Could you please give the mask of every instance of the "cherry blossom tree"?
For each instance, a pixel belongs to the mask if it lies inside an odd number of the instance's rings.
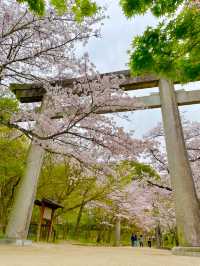
[[[171,186],[165,148],[164,134],[163,129],[161,124],[158,124],[158,126],[150,131],[146,136],[144,140],[146,144],[144,151],[140,156],[144,161],[152,166],[158,174],[156,174],[149,169],[147,172],[148,166],[134,162],[126,162],[121,169],[125,175],[133,178],[133,182],[126,187],[126,201],[124,205],[123,211],[127,211],[129,218],[137,225],[147,231],[154,230],[157,237],[162,237],[158,234],[169,232],[177,242],[175,212],[173,197],[173,192]],[[200,126],[199,122],[194,122],[183,120],[184,135],[190,163],[192,168],[195,185],[198,197],[199,197],[199,163],[200,159],[199,138]],[[156,239],[161,242],[161,239]]]
[[[90,36],[98,36],[98,27],[94,25],[97,24],[103,16],[102,11],[92,17],[86,18],[80,23],[76,21],[75,16],[72,10],[73,3],[63,15],[61,16],[56,15],[55,11],[49,8],[44,17],[39,17],[29,12],[25,7],[20,5],[14,1],[8,1],[2,0],[0,3],[0,30],[1,34],[0,39],[0,48],[1,52],[0,67],[0,85],[7,85],[11,82],[32,82],[39,79],[48,80],[51,78],[61,78],[64,74],[65,78],[69,74],[74,74],[78,72],[80,60],[75,55],[75,44],[80,43],[85,44]]]
[[[16,113],[9,122],[5,122],[11,127],[13,127],[23,132],[32,140],[50,152],[59,153],[72,157],[80,162],[96,163],[99,162],[109,162],[109,160],[120,160],[129,158],[133,159],[138,152],[143,149],[142,141],[134,139],[131,133],[124,131],[121,127],[117,127],[116,123],[112,117],[102,114],[108,110],[114,111],[122,106],[139,108],[141,107],[134,98],[129,97],[124,91],[119,88],[119,80],[115,77],[101,77],[97,75],[96,79],[87,82],[87,75],[81,80],[75,81],[73,88],[63,88],[58,86],[54,87],[49,85],[45,86],[46,92],[43,102],[44,108],[42,112],[38,111],[38,108],[23,112]],[[31,119],[36,121],[36,127],[33,127],[34,123],[23,124]],[[24,122],[18,123],[19,120]]]
[[[144,153],[147,161],[159,172],[162,179],[163,184],[169,188],[171,187],[170,182],[169,175],[169,171],[167,163],[167,159],[165,149],[164,134],[163,129],[161,124],[158,124],[158,126],[151,130],[147,135],[145,139],[149,141],[149,143]],[[200,126],[199,122],[186,121],[183,117],[183,125],[185,141],[189,159],[193,173],[193,176],[198,197],[200,197],[199,190],[199,170],[198,172],[200,157],[199,139],[200,135]]]
[[[109,168],[105,164],[110,161],[120,160],[124,158],[133,159],[142,148],[142,141],[135,140],[132,135],[116,125],[113,119],[104,113],[119,110],[121,106],[132,109],[141,107],[135,100],[127,95],[120,86],[123,81],[123,76],[102,76],[97,73],[86,55],[80,60],[75,53],[75,43],[85,43],[89,37],[97,35],[95,23],[99,22],[101,14],[85,19],[81,24],[76,22],[75,15],[70,9],[62,16],[58,17],[52,10],[48,11],[45,17],[39,18],[31,14],[24,8],[9,2],[3,2],[1,9],[1,28],[2,36],[0,45],[3,55],[1,59],[1,85],[7,85],[15,80],[19,83],[37,81],[36,86],[45,90],[41,107],[31,106],[31,110],[23,107],[13,115],[13,109],[4,109],[0,112],[4,114],[0,118],[2,124],[16,129],[23,133],[32,140],[32,145],[29,151],[27,168],[20,184],[7,229],[7,237],[14,237],[27,238],[27,225],[29,224],[39,175],[45,150],[53,153],[66,155],[74,163],[79,163],[93,171],[94,166],[105,173]],[[63,85],[63,77],[73,78],[71,84]],[[27,193],[27,184],[32,179],[31,190]],[[32,167],[32,161],[39,163]],[[19,211],[23,212],[19,218]],[[56,83],[52,80],[58,79]]]
[[[171,188],[169,173],[165,148],[164,135],[163,129],[161,123],[158,126],[149,132],[145,138],[148,143],[143,154],[145,161],[152,165],[159,174],[160,178],[156,180],[147,175],[142,177],[142,183],[140,182],[132,187],[130,187],[130,191],[134,190],[130,200],[136,202],[134,212],[138,220],[139,224],[143,223],[143,226],[152,229],[156,224],[160,226],[162,231],[171,233],[177,242],[176,229],[175,212],[173,200],[173,192]],[[192,168],[195,185],[198,197],[199,197],[199,159],[200,161],[199,152],[199,123],[183,120],[184,135],[190,163]]]
[[[102,16],[102,13],[86,19],[80,24],[75,21],[75,16],[69,7],[67,11],[63,16],[57,16],[50,8],[45,17],[38,17],[31,14],[23,7],[12,2],[2,2],[1,11],[1,41],[0,46],[2,53],[0,66],[1,74],[1,84],[5,85],[11,82],[16,81],[20,83],[26,81],[32,82],[36,80],[43,82],[38,86],[43,86],[46,92],[43,102],[43,111],[39,113],[37,108],[28,112],[27,109],[20,118],[25,122],[30,121],[30,113],[32,119],[36,121],[37,127],[33,128],[16,123],[16,115],[10,122],[1,119],[1,123],[14,127],[20,130],[32,139],[50,151],[59,152],[72,156],[80,160],[81,155],[89,161],[90,158],[96,159],[97,155],[101,158],[107,158],[115,153],[119,154],[129,149],[129,155],[134,154],[133,148],[138,146],[140,142],[135,142],[121,128],[117,128],[113,120],[99,113],[104,113],[107,109],[114,110],[121,106],[139,106],[134,99],[127,96],[119,87],[120,82],[124,77],[111,77],[107,76],[103,77],[94,72],[93,65],[88,62],[88,57],[84,56],[82,60],[75,55],[75,46],[77,42],[85,43],[92,36],[97,36],[97,27],[93,25],[98,22]],[[62,77],[75,77],[78,75],[84,78],[74,79],[73,87],[66,87],[50,85],[47,80],[57,79],[62,84]],[[103,155],[103,147],[111,151],[107,155]],[[51,119],[57,117],[62,113],[62,119]],[[94,142],[96,146],[92,148]],[[4,106],[3,112],[6,113]]]

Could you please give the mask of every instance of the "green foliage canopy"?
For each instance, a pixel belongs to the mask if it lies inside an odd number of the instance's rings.
[[[25,161],[27,148],[27,141],[24,136],[20,136],[16,130],[10,129],[6,127],[0,126],[0,185],[0,230],[6,226],[9,212],[12,205],[14,194],[20,180],[23,174],[24,169],[25,165]]]
[[[9,178],[21,177],[23,172],[26,152],[26,142],[24,137],[18,137],[16,131],[5,127],[0,127],[0,148],[1,152],[0,159],[0,182],[3,181],[11,179]]]
[[[46,154],[45,160],[43,168],[41,173],[40,178],[38,189],[38,198],[50,198],[60,203],[64,206],[64,212],[66,212],[79,208],[83,202],[84,205],[91,201],[103,198],[112,191],[114,182],[112,176],[108,176],[104,182],[99,182],[94,170],[94,176],[89,176],[85,175],[82,168],[78,166],[76,167],[70,164],[68,160],[63,158],[56,162],[54,157],[50,154]]]
[[[194,1],[174,0],[157,0],[159,1],[145,0],[138,1],[130,0],[121,0],[120,3],[126,16],[130,18],[136,15],[140,15],[150,11],[156,17],[161,17],[162,19],[156,27],[147,27],[143,35],[135,37],[132,43],[132,49],[130,52],[130,62],[129,64],[133,75],[153,74],[173,80],[177,80],[184,82],[200,79],[200,17],[199,6],[194,3]]]
[[[10,117],[11,119],[12,114],[18,110],[18,101],[14,99],[7,97],[4,97],[0,98],[0,125],[2,124],[9,123]]]
[[[98,8],[95,2],[94,2],[90,0],[75,0],[73,7],[72,5],[72,10],[75,15],[77,21],[81,21],[84,17],[92,16],[93,15],[97,12]],[[31,11],[32,11],[41,16],[45,14],[45,0],[16,0],[20,3],[27,3]],[[67,1],[65,0],[50,0],[50,3],[53,8],[60,14],[61,14],[67,11],[68,5]]]
[[[155,181],[159,181],[160,180],[160,176],[155,169],[153,169],[150,165],[135,161],[130,161],[126,160],[121,162],[117,165],[116,166],[116,170],[120,176],[120,184],[123,188],[124,187],[129,184],[134,180],[135,180],[141,181],[146,179],[151,179]]]

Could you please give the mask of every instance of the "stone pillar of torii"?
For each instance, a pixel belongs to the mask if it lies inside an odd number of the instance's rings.
[[[147,89],[145,88],[159,87],[159,93],[137,98],[138,102],[141,102],[144,108],[152,109],[161,107],[166,144],[169,168],[172,186],[175,197],[175,208],[179,242],[181,246],[200,247],[200,205],[195,190],[194,183],[185,145],[179,112],[178,105],[184,105],[200,103],[200,90],[194,91],[175,91],[173,83],[167,80],[158,78],[151,76],[131,78],[128,71],[122,71],[109,74],[124,75],[126,79],[121,86],[126,90]],[[38,180],[44,155],[44,150],[38,145],[33,142],[30,146],[27,159],[25,174],[21,180],[8,223],[6,233],[6,237],[10,239],[26,239],[32,213],[33,205],[35,198]],[[21,102],[29,102],[42,101],[45,91],[37,85],[23,84],[16,84],[10,87]],[[121,107],[115,112],[125,112],[135,110],[127,107]],[[61,85],[66,86],[70,85],[70,80],[63,80]],[[109,109],[105,111],[109,114]]]

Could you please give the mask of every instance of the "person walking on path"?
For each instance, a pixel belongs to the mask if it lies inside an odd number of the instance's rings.
[[[137,247],[138,245],[138,239],[137,235],[132,233],[131,237],[131,241],[132,247]]]
[[[132,232],[131,239],[131,244],[133,248],[135,244],[135,236]]]
[[[145,245],[143,244],[144,240],[143,235],[140,235],[139,242],[140,247],[143,247]]]
[[[149,236],[148,240],[147,244],[148,242],[148,247],[151,248],[151,236],[150,238]]]

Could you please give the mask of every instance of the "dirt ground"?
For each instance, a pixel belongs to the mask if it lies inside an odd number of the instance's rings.
[[[170,251],[144,248],[118,247],[89,247],[64,244],[34,244],[31,246],[22,247],[10,246],[4,246],[0,245],[0,266],[200,266],[200,258],[194,257],[184,257],[171,255]]]

